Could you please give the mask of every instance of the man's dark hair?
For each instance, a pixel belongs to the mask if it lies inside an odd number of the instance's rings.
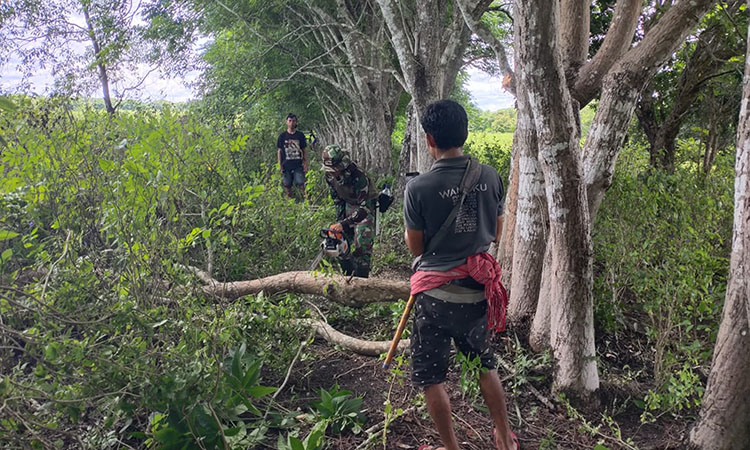
[[[295,118],[296,120],[297,116],[293,113],[289,113],[286,117],[286,119]]]
[[[468,137],[468,120],[466,112],[462,106],[454,101],[450,100],[442,100],[431,103],[427,106],[421,118],[421,124],[425,132],[431,135],[435,140],[437,148],[441,150],[446,150],[457,147],[462,147]]]

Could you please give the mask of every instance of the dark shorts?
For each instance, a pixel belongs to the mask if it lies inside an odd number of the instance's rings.
[[[303,169],[300,167],[293,169],[288,169],[283,170],[282,175],[282,185],[286,187],[291,187],[293,181],[296,186],[301,186],[305,184],[305,174]]]
[[[488,342],[489,331],[487,327],[487,300],[476,303],[466,304],[445,302],[420,292],[415,301],[415,313],[411,339],[412,367],[412,381],[415,385],[423,387],[441,383],[445,380],[449,365],[451,337],[460,351],[471,358],[480,357],[482,366],[488,369],[495,369],[495,359]]]

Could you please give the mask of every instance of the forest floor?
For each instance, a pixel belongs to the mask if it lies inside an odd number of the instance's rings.
[[[493,337],[492,346],[500,363],[498,371],[506,392],[511,429],[516,433],[523,449],[678,449],[683,447],[692,420],[677,419],[666,413],[647,423],[641,421],[643,400],[653,383],[646,374],[653,373],[644,334],[597,335],[597,346],[601,384],[598,408],[592,405],[571,406],[566,400],[552,396],[552,367],[549,359],[532,354],[522,336],[528,336],[528,329],[512,328]],[[382,433],[367,446],[362,446],[367,434],[346,432],[329,441],[329,448],[338,450],[373,449],[416,449],[423,444],[439,444],[440,440],[426,409],[422,392],[411,384],[408,357],[404,357],[403,365],[389,372],[382,368],[382,361],[376,358],[358,355],[332,346],[318,338],[307,350],[309,356],[293,366],[289,381],[281,397],[305,413],[310,403],[320,398],[320,389],[328,390],[335,385],[363,398],[362,409],[367,418],[363,430],[384,421],[387,399],[395,409],[406,411],[388,424],[385,442]],[[449,372],[446,385],[452,404],[454,424],[462,449],[473,450],[493,449],[492,424],[477,387],[461,390],[461,366],[454,361]],[[339,331],[356,333],[374,326],[370,323],[349,323]]]
[[[634,395],[645,396],[645,392],[629,392],[630,387],[603,381],[600,395],[602,399],[601,409],[587,411],[570,407],[563,401],[549,397],[551,386],[551,373],[525,373],[526,382],[512,389],[515,377],[500,367],[499,373],[506,389],[511,427],[517,435],[523,449],[677,449],[682,447],[690,421],[679,421],[665,415],[653,423],[642,424],[640,418],[642,411],[632,401]],[[382,362],[376,358],[362,356],[332,348],[327,343],[317,341],[309,350],[315,353],[315,358],[297,364],[293,369],[286,395],[295,397],[301,409],[319,397],[319,389],[330,389],[334,384],[363,398],[362,408],[367,418],[364,429],[384,420],[385,402],[388,398],[395,409],[400,408],[408,412],[393,420],[387,428],[387,439],[384,445],[381,436],[368,448],[399,449],[416,449],[423,444],[439,444],[439,438],[427,413],[420,389],[413,387],[409,381],[409,367],[404,367],[401,375],[388,374],[382,367]],[[449,373],[446,385],[452,404],[455,428],[463,449],[474,450],[493,449],[492,425],[481,398],[473,400],[462,393],[460,386],[460,369],[455,363]],[[333,439],[329,448],[340,450],[353,450],[361,445],[366,435],[347,432]],[[499,336],[492,342],[498,356],[511,356],[503,349],[511,347],[509,338]],[[554,410],[544,405],[548,399]],[[629,437],[633,444],[626,443]]]

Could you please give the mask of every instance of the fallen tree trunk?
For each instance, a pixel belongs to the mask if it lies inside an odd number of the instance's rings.
[[[391,341],[369,341],[360,339],[347,335],[336,330],[328,324],[321,320],[309,319],[300,320],[301,324],[308,326],[314,329],[317,335],[323,338],[330,343],[341,347],[356,353],[369,356],[376,356],[388,352]],[[398,350],[402,352],[410,346],[410,341],[407,339],[399,341]]]
[[[319,295],[341,304],[352,307],[361,307],[371,303],[382,302],[392,302],[402,299],[408,299],[410,290],[410,282],[387,279],[348,277],[337,275],[327,275],[305,271],[287,272],[255,280],[228,282],[220,282],[213,279],[205,272],[195,268],[187,268],[206,284],[201,288],[206,295],[230,299],[236,299],[243,296],[256,294],[262,291],[267,294],[285,293],[290,292],[301,294]]]

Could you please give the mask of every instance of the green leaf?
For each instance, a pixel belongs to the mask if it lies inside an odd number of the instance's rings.
[[[294,437],[290,436],[289,439],[289,443],[292,450],[305,450],[303,443],[298,439]]]
[[[17,107],[9,98],[5,97],[0,97],[0,109],[1,109],[8,112],[16,111]]]
[[[258,386],[253,386],[247,389],[247,394],[254,398],[260,398],[273,393],[278,389],[275,387],[271,387],[256,385]]]
[[[98,158],[98,163],[100,167],[103,171],[109,171],[113,169],[115,164],[111,161],[102,158]]]
[[[13,251],[12,253],[12,249],[9,248],[2,252],[2,254],[0,254],[0,262],[4,263],[8,261],[12,257]]]
[[[19,235],[19,233],[14,232],[7,230],[0,230],[0,241],[2,241],[10,239],[15,237]]]
[[[242,427],[231,427],[233,428],[228,428],[224,429],[224,435],[227,437],[231,437],[236,435],[240,432],[241,428]]]

